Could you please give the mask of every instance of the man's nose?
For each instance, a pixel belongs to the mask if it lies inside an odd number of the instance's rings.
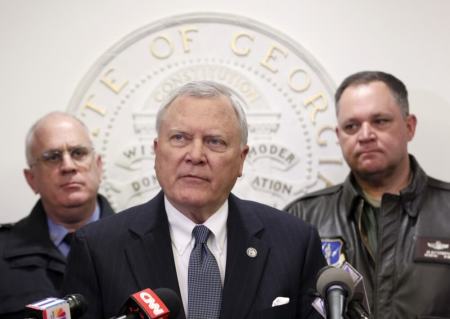
[[[365,141],[375,139],[376,136],[374,131],[371,125],[367,122],[364,122],[361,124],[361,128],[359,132],[359,140]]]
[[[74,160],[69,152],[65,151],[66,152],[63,152],[61,160],[61,169],[65,171],[72,171],[76,169],[76,164]]]
[[[188,160],[195,164],[201,163],[205,161],[205,157],[204,146],[203,141],[197,140],[193,140],[188,150],[187,157]]]

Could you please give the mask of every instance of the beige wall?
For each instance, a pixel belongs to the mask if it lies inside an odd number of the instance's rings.
[[[318,0],[314,1],[292,0],[273,1],[255,0],[239,1],[239,6],[228,0],[213,1],[193,0],[188,1],[170,0],[163,1],[149,0],[119,1],[115,0],[75,1],[47,0],[0,0],[0,140],[1,150],[0,222],[13,221],[27,215],[37,198],[26,185],[22,172],[25,163],[24,150],[24,137],[29,126],[40,116],[51,110],[65,110],[75,88],[92,65],[105,51],[127,34],[158,19],[178,14],[202,11],[237,14],[249,17],[274,28],[294,39],[311,53],[337,85],[347,74],[364,69],[378,69],[390,72],[401,78],[409,87],[412,112],[418,116],[419,121],[417,134],[410,148],[427,171],[433,176],[450,181],[450,149],[450,43],[448,39],[450,32],[450,0],[420,1],[416,0],[376,1],[347,0],[341,1]]]

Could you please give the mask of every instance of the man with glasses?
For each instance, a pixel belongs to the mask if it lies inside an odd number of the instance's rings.
[[[65,270],[67,255],[70,249],[71,234],[83,225],[113,214],[113,210],[105,198],[97,193],[101,179],[102,169],[102,158],[95,152],[86,126],[80,121],[71,115],[61,112],[52,112],[39,119],[30,129],[26,138],[26,157],[29,168],[24,169],[25,177],[30,187],[40,198],[29,215],[12,226],[4,227],[0,232],[0,318],[23,318],[23,308],[27,304],[49,296],[58,296]]]

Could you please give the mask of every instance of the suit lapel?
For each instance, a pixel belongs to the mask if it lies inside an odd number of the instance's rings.
[[[231,318],[236,319],[245,318],[250,310],[258,289],[270,248],[260,237],[264,229],[263,225],[255,212],[239,204],[240,200],[230,194],[229,205],[229,214],[227,224],[227,261],[222,306],[221,318]],[[133,275],[140,288],[149,288],[154,289],[162,287],[173,289],[180,296],[178,282],[172,250],[168,223],[163,200],[164,196],[161,192],[155,199],[142,206],[137,218],[129,228],[133,238],[125,251]],[[186,318],[182,308],[177,318]],[[250,257],[249,249],[256,253],[255,257]]]
[[[155,199],[140,207],[140,211],[137,218],[133,222],[129,230],[132,234],[132,239],[126,250],[126,255],[133,275],[140,289],[151,288],[149,289],[166,288],[170,288],[180,296],[180,292],[178,282],[172,250],[168,223],[163,200],[163,193],[161,192]]]
[[[223,295],[223,300],[221,318],[245,318],[251,307],[254,300],[270,249],[265,242],[259,238],[264,229],[260,219],[256,217],[257,212],[248,211],[238,204],[239,200],[231,194],[229,204],[229,213],[227,225],[228,229],[227,258],[226,274]]]

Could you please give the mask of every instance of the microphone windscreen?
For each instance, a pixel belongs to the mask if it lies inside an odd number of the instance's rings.
[[[164,304],[169,310],[170,312],[169,318],[171,319],[176,318],[180,310],[181,306],[181,301],[177,294],[171,289],[167,288],[159,288],[154,290],[154,292],[161,300]]]
[[[320,295],[325,298],[327,294],[327,290],[334,285],[342,286],[346,290],[348,295],[348,299],[352,298],[354,285],[350,274],[343,270],[332,266],[326,266],[320,270],[318,274],[318,278],[316,284],[316,288]]]

